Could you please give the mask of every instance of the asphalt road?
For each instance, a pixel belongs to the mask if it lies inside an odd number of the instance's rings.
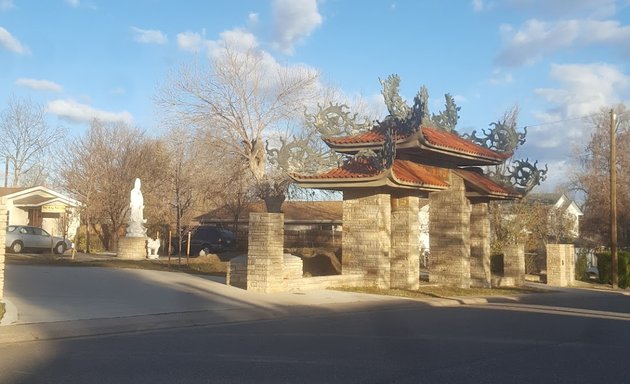
[[[486,304],[435,307],[419,302],[384,308],[367,304],[357,311],[327,310],[326,304],[312,313],[261,320],[219,323],[211,325],[99,336],[18,343],[0,345],[0,382],[5,383],[607,383],[630,383],[630,371],[627,364],[630,353],[630,296],[617,293],[582,290],[564,290],[559,292],[527,296],[518,301],[500,300]]]

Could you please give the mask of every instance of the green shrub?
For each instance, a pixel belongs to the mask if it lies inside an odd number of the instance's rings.
[[[600,283],[608,284],[612,282],[612,269],[611,256],[610,252],[597,253],[597,264],[599,275]],[[619,288],[625,288],[630,287],[630,275],[628,266],[630,263],[630,252],[623,252],[618,252],[618,272]]]
[[[589,280],[587,272],[588,270],[588,261],[586,256],[587,255],[582,253],[578,255],[577,261],[575,267],[575,279],[578,280],[587,281]]]

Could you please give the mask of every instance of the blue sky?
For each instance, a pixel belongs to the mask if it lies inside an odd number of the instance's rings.
[[[75,135],[85,130],[92,118],[132,123],[151,133],[159,124],[153,100],[159,85],[180,65],[206,56],[214,43],[228,38],[257,45],[282,65],[304,64],[318,71],[327,82],[341,88],[346,95],[357,95],[380,104],[380,79],[396,72],[402,78],[401,94],[410,101],[423,83],[429,88],[432,112],[442,109],[443,93],[452,93],[461,107],[459,131],[479,130],[501,117],[504,111],[517,103],[521,109],[520,126],[530,126],[527,142],[518,155],[550,164],[551,171],[543,189],[549,190],[563,180],[571,165],[570,152],[588,140],[588,124],[577,118],[598,112],[601,108],[630,101],[630,0],[454,0],[432,1],[404,0],[235,0],[231,1],[89,0],[0,0],[0,107],[10,96],[29,97],[47,107],[51,124],[67,126]]]

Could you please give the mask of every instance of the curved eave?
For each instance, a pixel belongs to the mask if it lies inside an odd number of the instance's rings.
[[[475,174],[474,171],[464,170],[454,170],[454,172],[464,179],[465,184],[467,187],[466,197],[479,197],[488,198],[494,200],[516,200],[522,198],[521,194],[506,187],[502,186],[491,180],[484,175]],[[476,179],[480,177],[481,181]]]
[[[417,134],[413,135],[413,139],[418,141],[411,143],[402,143],[398,148],[402,149],[409,148],[418,147],[438,153],[467,160],[466,165],[498,165],[502,163],[512,155],[510,154],[501,154],[492,152],[497,156],[490,156],[479,153],[475,153],[450,146],[437,144],[430,142],[424,135],[420,129]],[[476,144],[470,143],[485,151],[491,151],[483,147],[477,146]]]
[[[426,139],[421,129],[413,134],[396,140],[396,147],[397,151],[402,151],[409,152],[413,154],[418,150],[440,155],[446,157],[460,159],[454,163],[464,166],[478,166],[497,165],[502,163],[512,155],[495,153],[497,156],[490,156],[466,151],[456,148],[444,145],[440,145],[432,143]],[[335,143],[328,139],[322,139],[333,151],[341,153],[353,155],[364,149],[376,150],[380,150],[384,144],[384,140],[377,140],[366,142]]]
[[[409,189],[430,192],[438,191],[447,189],[448,185],[441,186],[412,182],[400,179],[395,176],[391,169],[380,173],[376,176],[368,177],[329,178],[324,178],[309,176],[302,176],[293,174],[289,176],[302,188],[310,188],[336,190],[341,190],[351,188],[367,188],[388,187],[396,189]]]

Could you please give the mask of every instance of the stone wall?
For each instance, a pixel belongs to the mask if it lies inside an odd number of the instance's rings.
[[[226,285],[243,289],[247,289],[247,255],[243,255],[232,258],[229,262],[226,278]]]
[[[522,286],[525,282],[525,265],[524,244],[518,244],[514,245],[506,245],[504,248],[504,279],[514,279],[514,286]]]
[[[6,202],[4,198],[0,196],[0,300],[4,299],[3,298],[4,287],[5,265],[5,239],[6,233],[7,217]]]
[[[142,260],[147,257],[146,240],[144,237],[118,237],[117,254],[117,258],[121,259],[136,260]]]
[[[465,196],[465,188],[463,179],[451,172],[450,175],[451,189],[444,191],[434,192],[429,195],[430,207],[429,219],[430,246],[431,252],[429,264],[429,282],[463,288],[469,288],[471,283],[470,264],[470,218],[471,208],[470,203]]]
[[[390,288],[391,216],[391,199],[389,194],[372,194],[373,191],[350,191],[344,191],[343,212],[342,265],[342,273],[352,275],[364,275],[366,285],[373,285],[380,288]]]
[[[489,208],[487,202],[481,202],[472,204],[470,223],[470,263],[471,285],[473,287],[491,288],[491,279],[490,258],[491,254],[490,239],[490,229]]]
[[[275,292],[284,290],[283,285],[283,249],[284,227],[284,215],[280,213],[250,213],[249,222],[248,248],[247,267],[247,290],[264,293]]]
[[[547,284],[549,285],[562,287],[572,285],[575,280],[575,271],[574,246],[571,244],[546,244],[547,260]]]
[[[392,196],[391,201],[391,255],[390,284],[391,288],[406,289],[419,289],[420,257],[419,232],[420,228],[419,217],[419,198],[416,196]]]

